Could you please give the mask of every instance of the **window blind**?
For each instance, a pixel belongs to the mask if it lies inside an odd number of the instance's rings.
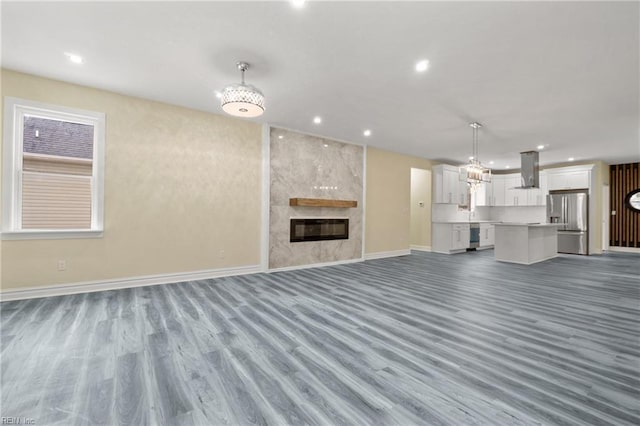
[[[29,158],[26,154],[24,158],[22,177],[22,229],[91,229],[92,165],[90,161],[79,161],[67,158]]]

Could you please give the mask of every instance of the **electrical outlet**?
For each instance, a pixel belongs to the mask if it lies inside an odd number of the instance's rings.
[[[59,272],[60,271],[65,271],[66,269],[66,261],[64,260],[58,260],[57,267]]]

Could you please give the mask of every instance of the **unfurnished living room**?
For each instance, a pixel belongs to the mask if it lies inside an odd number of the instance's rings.
[[[0,2],[2,122],[0,160],[0,425],[640,425],[640,1],[231,1],[29,2]]]

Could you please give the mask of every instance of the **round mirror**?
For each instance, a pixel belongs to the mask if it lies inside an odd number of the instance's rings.
[[[627,207],[634,211],[639,212],[640,212],[640,189],[636,189],[627,194],[625,198],[625,203]]]

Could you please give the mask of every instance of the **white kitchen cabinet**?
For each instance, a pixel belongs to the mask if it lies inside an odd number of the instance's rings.
[[[470,224],[456,224],[452,226],[452,231],[451,250],[457,250],[469,248],[470,244]]]
[[[491,206],[504,206],[505,202],[506,182],[505,175],[492,175],[492,193]]]
[[[527,190],[523,189],[519,189],[522,185],[521,174],[510,174],[506,175],[505,184],[506,188],[505,197],[505,206],[526,206],[528,201],[527,196]]]
[[[465,251],[470,245],[470,225],[467,223],[458,224],[454,223],[440,223],[434,222],[432,225],[432,251],[440,253],[450,254]]]
[[[527,205],[532,206],[546,206],[546,196],[548,192],[547,186],[547,176],[546,172],[540,172],[539,177],[539,188],[535,188],[527,190]]]
[[[495,228],[494,224],[490,223],[480,223],[480,239],[479,244],[480,248],[483,248],[493,246],[495,241]]]
[[[558,169],[553,169],[548,171],[548,190],[580,189],[590,189],[590,170],[567,170],[563,168]]]
[[[459,167],[448,165],[437,165],[432,168],[433,178],[433,197],[434,203],[456,204],[461,205],[468,205],[468,193],[466,181],[460,179]]]
[[[493,206],[493,182],[486,183],[486,182],[479,185],[473,195],[475,202],[475,206]]]

